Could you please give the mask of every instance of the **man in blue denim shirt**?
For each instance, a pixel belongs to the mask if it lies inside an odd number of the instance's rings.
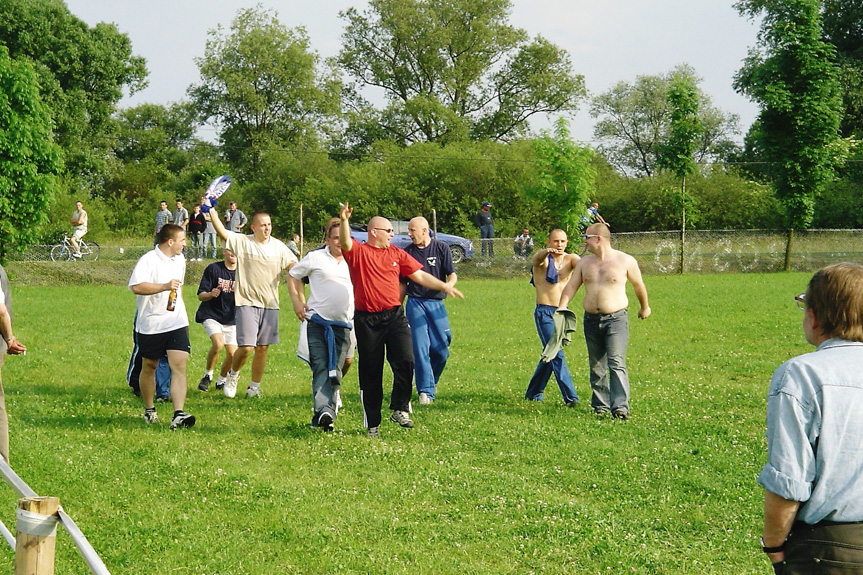
[[[762,547],[773,564],[775,572],[791,575],[815,573],[832,565],[843,568],[843,573],[863,573],[863,421],[863,266],[841,262],[819,270],[810,281],[806,293],[795,298],[804,313],[803,329],[807,342],[816,346],[816,351],[786,361],[774,372],[767,398],[768,461],[757,480],[765,489]]]

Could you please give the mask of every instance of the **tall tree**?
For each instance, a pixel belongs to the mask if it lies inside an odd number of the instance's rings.
[[[201,83],[190,87],[188,92],[202,119],[217,125],[226,156],[250,177],[257,175],[263,153],[268,149],[316,140],[326,119],[339,111],[340,83],[335,75],[318,72],[319,56],[310,51],[308,36],[303,28],[288,29],[279,22],[274,12],[258,7],[240,10],[227,33],[220,27],[210,31],[204,56],[196,60],[201,76]]]
[[[671,83],[675,81],[690,81],[696,85],[700,81],[693,68],[684,64],[665,74],[638,76],[634,83],[620,82],[607,92],[593,98],[590,115],[599,119],[594,129],[594,135],[600,143],[599,149],[616,168],[626,175],[635,176],[650,176],[656,171],[659,148],[670,139],[672,109],[668,96]],[[738,117],[733,114],[727,114],[712,105],[710,98],[698,90],[698,108],[699,122],[702,127],[694,154],[696,162],[700,162],[723,159],[735,146],[730,137],[738,131]]]
[[[368,10],[362,13],[352,8],[340,14],[348,23],[343,36],[344,46],[339,56],[339,63],[357,82],[356,88],[371,87],[382,90],[387,103],[383,110],[375,110],[354,90],[351,133],[366,145],[377,139],[390,139],[404,145],[417,142],[448,142],[468,139],[505,141],[527,133],[527,119],[536,113],[574,110],[585,93],[583,78],[574,74],[567,53],[542,37],[529,40],[526,32],[507,24],[511,9],[511,0],[371,0]]]
[[[130,39],[112,24],[101,23],[92,28],[70,13],[63,0],[3,0],[0,4],[0,41],[8,47],[11,57],[26,59],[32,63],[37,76],[42,101],[48,106],[53,119],[55,138],[65,152],[67,177],[83,176],[87,180],[98,181],[104,169],[111,138],[111,117],[126,88],[132,93],[146,86],[146,70],[144,58],[133,56]]]
[[[45,208],[56,184],[55,177],[62,167],[59,149],[52,139],[50,112],[40,98],[36,74],[29,63],[10,58],[8,49],[0,43],[0,261],[4,260],[8,251],[24,247],[35,238],[46,215]]]
[[[569,233],[577,228],[579,219],[591,197],[595,194],[595,185],[596,171],[593,165],[593,151],[588,148],[576,145],[571,139],[568,122],[562,117],[555,122],[553,133],[545,133],[535,141],[536,162],[538,180],[530,195],[540,201],[541,205],[550,213],[552,222]]]
[[[837,67],[832,60],[835,54],[832,46],[822,39],[821,0],[741,0],[734,5],[741,14],[753,18],[762,17],[757,47],[751,49],[735,79],[735,88],[757,102],[761,109],[753,136],[764,159],[778,197],[785,206],[789,231],[785,267],[790,269],[790,258],[794,229],[805,229],[812,222],[816,197],[834,176],[842,106]]]
[[[863,4],[858,0],[822,0],[823,8],[823,24],[825,40],[832,44],[836,52],[836,61],[839,67],[839,79],[843,99],[844,113],[842,121],[842,134],[848,136],[863,137]]]
[[[699,116],[699,93],[695,79],[690,76],[677,76],[669,81],[668,102],[671,112],[668,141],[660,146],[657,161],[658,167],[671,171],[681,182],[679,200],[681,215],[680,273],[684,273],[685,253],[686,212],[688,201],[686,190],[686,178],[696,172],[697,166],[694,157],[703,128]]]

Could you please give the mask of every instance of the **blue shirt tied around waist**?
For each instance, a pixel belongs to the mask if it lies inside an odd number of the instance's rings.
[[[344,322],[327,320],[316,314],[312,314],[307,320],[322,326],[324,329],[324,334],[328,349],[328,375],[331,379],[337,377],[337,373],[339,368],[337,358],[337,352],[333,327],[339,327],[351,330],[353,329],[352,324]]]

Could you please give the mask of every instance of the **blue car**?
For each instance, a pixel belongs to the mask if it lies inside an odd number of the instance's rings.
[[[465,238],[453,235],[441,233],[436,234],[432,231],[431,235],[449,246],[452,256],[453,263],[458,263],[472,259],[476,250],[471,241]],[[390,220],[395,234],[390,243],[404,249],[413,242],[407,234],[408,225],[408,221]],[[368,238],[367,227],[365,224],[361,224],[351,223],[351,235],[354,240],[362,243],[366,243]]]

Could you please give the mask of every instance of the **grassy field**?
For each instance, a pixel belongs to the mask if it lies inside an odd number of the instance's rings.
[[[188,410],[199,418],[196,428],[176,432],[144,425],[141,405],[124,383],[135,297],[122,287],[15,287],[16,334],[30,347],[26,357],[9,357],[3,375],[11,421],[12,466],[41,495],[58,496],[114,573],[193,574],[354,573],[453,574],[598,573],[769,573],[759,547],[762,490],[754,480],[765,459],[764,422],[765,396],[770,374],[781,361],[807,350],[792,297],[804,290],[809,274],[646,277],[654,315],[646,321],[632,320],[629,361],[632,383],[632,418],[626,423],[591,415],[583,337],[566,350],[583,406],[566,409],[552,380],[542,404],[521,399],[540,350],[532,320],[533,292],[525,280],[461,282],[468,300],[448,303],[455,338],[450,363],[433,406],[415,407],[413,431],[385,422],[379,442],[364,435],[355,370],[345,379],[344,406],[332,435],[310,431],[311,401],[308,368],[294,356],[297,322],[291,313],[281,314],[283,344],[272,349],[261,400],[233,399],[195,390],[208,344],[203,329],[193,323]],[[58,537],[58,573],[88,573],[67,534]],[[15,529],[15,495],[6,487],[0,518]],[[13,554],[0,552],[0,571],[12,572]],[[194,296],[189,289],[186,306],[194,310]],[[161,405],[162,422],[168,422],[169,408]]]

